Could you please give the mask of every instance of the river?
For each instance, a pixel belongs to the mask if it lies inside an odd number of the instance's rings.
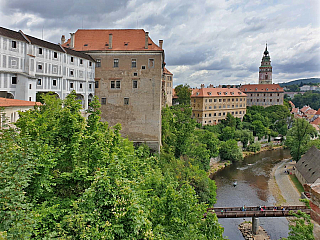
[[[248,206],[255,206],[262,205],[271,206],[275,203],[275,199],[268,190],[268,182],[273,166],[283,159],[290,158],[289,150],[277,149],[279,150],[268,151],[262,152],[258,154],[246,157],[241,163],[236,163],[229,166],[217,173],[213,178],[216,182],[217,188],[217,200],[215,207]],[[288,236],[288,221],[284,218],[259,218],[261,226],[265,229],[272,239],[278,239]],[[219,223],[224,227],[224,236],[227,236],[231,240],[243,239],[242,235],[238,229],[239,224],[245,220],[242,218],[229,219],[219,219]],[[238,183],[235,188],[232,183],[236,179]],[[251,221],[251,218],[246,218],[245,221]]]

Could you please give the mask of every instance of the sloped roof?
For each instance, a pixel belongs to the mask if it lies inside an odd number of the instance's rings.
[[[145,31],[142,29],[78,29],[74,35],[75,39],[74,44],[74,50],[79,51],[113,51],[117,50],[128,51],[150,51],[155,50],[164,51],[152,41],[150,37],[148,37],[148,49],[145,49]],[[109,49],[109,34],[112,34],[112,49]],[[69,39],[62,46],[66,47],[70,47],[71,40]]]
[[[299,110],[304,113],[308,110],[311,109],[309,106],[305,106]]]
[[[249,92],[284,92],[283,88],[278,84],[249,84],[247,85],[242,85],[240,88],[241,91],[246,93]]]
[[[319,150],[314,146],[312,146],[307,152],[307,153],[302,156],[300,160],[296,163],[296,168],[300,173],[306,181],[308,183],[314,183],[320,176],[320,150]]]
[[[320,107],[317,112],[316,111],[315,115],[320,115]]]
[[[76,51],[65,47],[63,48],[68,54],[82,58],[87,59],[94,62],[96,61],[89,55],[79,51]]]
[[[168,69],[164,67],[163,72],[164,74],[169,75],[173,75]]]
[[[299,108],[292,108],[291,114],[292,113],[298,113],[299,112]]]
[[[20,32],[15,31],[1,27],[0,28],[0,35],[5,36],[9,38],[15,39],[20,41],[27,42],[28,42],[23,36]]]
[[[317,111],[313,109],[308,109],[305,113],[305,114],[312,115],[316,114]]]
[[[316,118],[313,122],[310,123],[312,124],[319,125],[320,123],[320,117]]]
[[[0,107],[5,107],[22,106],[26,106],[43,105],[39,102],[27,101],[15,99],[0,98]]]
[[[236,88],[201,88],[199,89],[192,89],[192,93],[191,97],[202,97],[223,96],[228,96],[232,97],[237,96],[242,96],[246,97],[247,95]]]
[[[318,132],[320,130],[319,125],[313,124],[311,122],[311,124]]]
[[[295,108],[295,106],[293,102],[291,101],[289,101],[289,105],[290,104],[292,108]]]
[[[60,52],[64,52],[62,48],[57,44],[56,44],[39,39],[29,35],[22,33],[30,40],[31,44],[36,45],[42,47],[43,47],[56,51]]]

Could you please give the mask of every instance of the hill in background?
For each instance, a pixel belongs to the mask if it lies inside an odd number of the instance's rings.
[[[310,83],[320,83],[320,78],[305,78],[307,79],[302,79],[294,80],[284,83],[279,83],[280,86],[283,87],[291,85],[300,85],[302,81],[303,86],[304,85],[306,85]]]

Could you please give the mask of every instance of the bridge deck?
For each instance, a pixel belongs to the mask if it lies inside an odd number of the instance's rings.
[[[220,218],[234,218],[255,217],[282,217],[291,216],[290,211],[294,212],[295,213],[299,211],[299,210],[308,214],[310,214],[311,209],[309,209],[305,206],[282,206],[284,209],[281,210],[280,208],[274,209],[274,207],[271,206],[267,207],[262,207],[263,211],[261,208],[257,207],[246,207],[245,210],[241,207],[228,207],[222,208],[224,207],[209,208],[208,207],[207,212],[212,212],[216,213],[217,217]]]

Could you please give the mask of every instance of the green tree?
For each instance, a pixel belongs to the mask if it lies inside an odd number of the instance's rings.
[[[242,130],[236,130],[235,133],[235,139],[242,142],[243,146],[243,148],[246,148],[249,143],[253,143],[254,141],[253,131],[252,133],[250,130],[246,129]]]
[[[293,126],[288,132],[285,144],[290,150],[291,155],[293,159],[293,160],[298,161],[301,157],[301,155],[305,153],[307,149],[307,145],[310,141],[311,137],[313,137],[317,135],[315,128],[304,119],[303,119],[297,118],[299,119],[295,119]]]
[[[190,105],[191,97],[191,93],[190,86],[188,84],[182,85],[182,84],[175,87],[175,92],[178,97],[179,104],[184,105]]]
[[[310,216],[303,212],[299,211],[298,212],[297,214],[293,213],[294,219],[290,220],[291,222],[289,226],[289,230],[290,230],[288,238],[284,239],[291,240],[313,240],[315,239],[313,233],[313,224],[311,223]]]
[[[222,141],[226,141],[230,139],[234,139],[235,133],[235,128],[233,128],[228,126],[226,127],[222,130],[222,132],[220,136],[220,140]]]
[[[236,140],[232,139],[230,139],[225,142],[221,142],[219,152],[222,159],[224,160],[239,161],[243,159],[243,157],[241,149],[238,147],[237,142]]]

